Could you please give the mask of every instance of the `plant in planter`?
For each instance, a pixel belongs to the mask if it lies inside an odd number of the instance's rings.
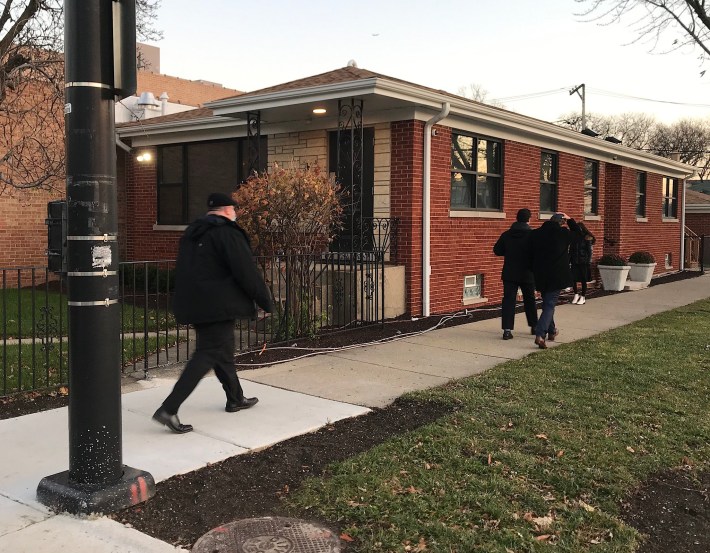
[[[598,260],[597,265],[601,278],[604,290],[620,291],[624,289],[625,284],[630,268],[623,257],[617,254],[605,254]]]
[[[656,264],[655,257],[649,251],[635,251],[630,255],[629,260],[630,271],[629,272],[629,280],[636,282],[641,282],[643,287],[648,286],[653,275]]]

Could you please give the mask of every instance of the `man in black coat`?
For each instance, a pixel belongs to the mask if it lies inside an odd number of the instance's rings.
[[[534,277],[529,265],[530,256],[529,245],[529,236],[532,229],[528,224],[531,214],[529,209],[523,208],[518,211],[515,221],[507,231],[503,232],[494,246],[493,251],[497,256],[504,256],[504,263],[501,277],[503,281],[502,320],[503,340],[512,339],[514,326],[517,291],[519,287],[521,289],[527,322],[533,333],[538,320],[535,298]]]
[[[213,368],[226,394],[226,412],[235,412],[257,404],[258,398],[245,398],[234,365],[235,340],[234,335],[235,319],[252,318],[256,315],[256,304],[266,312],[273,310],[271,294],[254,262],[248,236],[236,222],[235,201],[225,194],[213,193],[208,198],[208,213],[188,226],[180,241],[177,262],[173,310],[178,324],[193,324],[196,335],[196,349],[170,394],[152,417],[155,421],[166,426],[175,433],[186,433],[193,429],[192,425],[182,424],[177,415],[178,409],[208,371]]]
[[[569,262],[569,247],[575,234],[581,232],[576,222],[563,213],[556,213],[539,228],[531,232],[530,238],[531,242],[532,266],[536,289],[542,294],[542,309],[536,329],[535,345],[544,350],[547,346],[545,339],[553,341],[558,333],[554,320],[554,312],[561,290],[572,285],[573,280]],[[564,228],[565,221],[569,228]]]

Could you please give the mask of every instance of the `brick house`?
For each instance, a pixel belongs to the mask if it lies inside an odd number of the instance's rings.
[[[49,145],[45,153],[48,158],[58,160],[59,166],[48,181],[42,187],[23,189],[0,187],[0,268],[29,267],[46,267],[47,228],[45,222],[47,215],[47,202],[65,197],[64,167],[63,104],[55,102],[41,102],[35,114],[13,122],[15,137],[30,134],[39,125],[43,134],[50,136],[51,140],[43,139]],[[205,102],[238,94],[237,90],[226,88],[219,84],[188,80],[146,71],[137,71],[137,92],[151,91],[157,96],[166,91],[169,96],[169,110],[186,110],[198,108]],[[7,152],[12,145],[12,135],[8,134],[11,125],[2,119],[4,132],[2,151]],[[41,117],[43,109],[55,109],[59,115]],[[133,105],[139,98],[138,97],[123,99],[122,104]],[[37,163],[46,165],[48,160],[38,157]],[[116,114],[121,113],[121,106],[117,106]]]
[[[638,249],[650,250],[660,261],[656,273],[681,269],[683,184],[693,167],[522,115],[349,65],[337,70],[206,104],[203,109],[151,120],[140,126],[134,123],[118,126],[118,134],[134,151],[123,156],[120,209],[126,224],[120,229],[123,259],[173,259],[181,231],[189,221],[204,211],[205,196],[212,190],[231,192],[246,176],[248,146],[257,142],[261,168],[276,162],[318,163],[338,173],[341,148],[339,127],[346,137],[353,123],[359,134],[357,161],[359,208],[362,216],[398,219],[397,253],[389,261],[404,268],[405,311],[413,315],[444,313],[502,300],[501,260],[491,253],[496,238],[513,223],[517,210],[525,206],[533,212],[532,227],[537,227],[559,209],[584,222],[598,239],[594,257],[607,253],[629,254]],[[150,163],[136,161],[146,153],[152,154]]]
[[[691,231],[700,236],[710,236],[710,193],[705,193],[687,188],[685,206],[686,211],[685,216],[685,224]]]

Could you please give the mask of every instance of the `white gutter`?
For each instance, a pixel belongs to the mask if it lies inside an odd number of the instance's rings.
[[[122,141],[118,135],[117,133],[115,136],[115,141],[116,145],[123,149],[125,151],[130,153],[132,149],[132,148]]]
[[[681,238],[680,251],[680,269],[682,272],[685,268],[685,230],[686,208],[686,197],[687,183],[686,179],[683,179],[683,189],[681,218],[680,231]]]
[[[431,168],[431,145],[432,129],[435,124],[443,119],[449,114],[450,106],[449,102],[443,102],[441,111],[425,123],[424,132],[423,157],[424,158],[423,177],[423,220],[422,243],[423,252],[422,271],[423,282],[422,285],[422,302],[423,316],[427,318],[430,314],[430,278],[431,274],[430,255],[430,190]]]

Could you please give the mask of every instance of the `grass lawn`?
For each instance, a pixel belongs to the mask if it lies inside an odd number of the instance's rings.
[[[40,287],[34,290],[30,289],[10,289],[0,290],[0,339],[5,336],[9,339],[18,337],[29,338],[35,335],[39,338],[47,333],[51,336],[58,336],[61,317],[61,328],[65,336],[68,325],[67,304],[67,296]],[[135,306],[130,303],[122,303],[122,323],[124,332],[143,332],[144,328],[150,332],[176,328],[175,318],[166,306],[166,297],[161,296],[161,308]]]
[[[553,348],[495,367],[479,377],[464,379],[443,388],[412,394],[419,398],[456,403],[460,409],[438,422],[376,447],[367,453],[331,467],[328,478],[311,480],[290,495],[289,506],[294,514],[335,521],[352,540],[352,551],[372,553],[383,552],[497,553],[550,551],[563,552],[634,552],[639,535],[619,520],[620,503],[639,483],[658,470],[684,466],[691,470],[710,470],[710,300],[705,300],[587,339]]]
[[[55,339],[51,348],[46,350],[38,340],[35,344],[28,342],[21,345],[10,345],[0,348],[0,397],[22,391],[47,389],[68,383],[68,364],[67,343],[66,338],[62,345],[61,360],[60,364],[59,340]],[[122,356],[125,364],[137,359],[141,359],[145,348],[151,354],[156,352],[158,348],[170,347],[177,343],[177,336],[169,335],[170,336],[150,337],[146,343],[145,338],[133,338],[129,336],[122,340]]]

